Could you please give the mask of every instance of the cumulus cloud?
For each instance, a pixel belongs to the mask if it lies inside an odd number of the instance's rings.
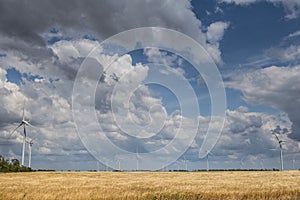
[[[288,136],[296,140],[300,140],[300,120],[299,115],[297,110],[300,106],[299,101],[300,97],[299,88],[300,84],[299,80],[300,72],[300,66],[288,67],[281,67],[273,66],[266,68],[257,70],[244,73],[245,74],[235,75],[231,77],[232,80],[226,83],[227,87],[228,87],[240,90],[243,92],[245,100],[252,104],[259,105],[267,105],[272,107],[283,111],[287,113],[289,117],[293,124],[292,127],[292,133]]]
[[[145,78],[149,69],[146,65],[139,64],[133,65],[131,55],[125,55],[121,57],[104,55],[99,57],[97,62],[103,63],[115,60],[104,76],[97,89],[95,98],[97,116],[102,125],[103,133],[116,145],[130,152],[134,152],[138,149],[140,153],[152,152],[165,146],[178,135],[174,150],[166,153],[171,157],[178,152],[190,139],[193,134],[195,123],[195,119],[185,117],[178,111],[166,115],[165,109],[161,99],[154,96],[147,87],[137,87]],[[18,85],[7,81],[5,77],[6,73],[5,68],[1,70],[3,86],[0,91],[2,97],[0,101],[1,109],[1,129],[4,135],[8,135],[20,119],[24,98],[26,101],[25,114],[39,130],[28,129],[28,136],[36,138],[33,150],[33,158],[38,162],[33,162],[33,166],[46,167],[43,163],[57,163],[47,165],[62,170],[64,163],[72,163],[74,168],[76,162],[82,162],[83,158],[92,167],[92,160],[76,133],[72,118],[70,92],[72,85],[67,75],[61,72],[59,66],[51,64],[45,69],[39,69],[35,72],[43,75],[43,81],[39,82],[24,79],[24,85]],[[276,139],[272,137],[270,130],[277,126],[290,130],[295,128],[295,119],[290,117],[293,126],[286,115],[276,116],[261,113],[251,112],[245,107],[239,107],[237,110],[227,110],[227,120],[224,130],[218,143],[213,151],[216,157],[220,157],[224,160],[239,160],[242,156],[254,162],[256,157],[260,156],[266,159],[272,155],[277,147]],[[300,68],[281,68],[273,67],[263,74],[263,70],[254,74],[248,74],[244,77],[240,77],[229,83],[231,87],[243,87],[259,84],[265,92],[281,92],[281,97],[291,98],[289,92],[280,90],[292,87],[285,81],[289,77],[295,88],[297,84],[297,72]],[[76,41],[63,41],[49,47],[63,63],[72,63],[74,59],[85,56],[89,49],[97,45],[99,43],[83,40]],[[192,161],[198,161],[198,151],[201,145],[211,117],[198,116],[200,127],[199,132],[187,151],[184,157]],[[119,125],[127,124],[134,122],[135,126],[146,127],[151,121],[149,117],[153,117],[154,120],[164,121],[163,126],[150,129],[145,128],[146,132],[137,132],[137,137],[154,136],[150,138],[135,140],[129,135],[125,133]],[[118,110],[127,108],[129,113],[123,117],[123,113],[120,113],[120,124],[116,124],[115,119],[112,115],[110,105],[112,90],[118,83],[122,84],[115,96]],[[1,152],[5,152],[10,156],[18,156],[20,151],[20,145],[22,141],[21,132],[13,136],[14,145],[9,148],[1,145]],[[9,55],[1,59],[6,63],[13,60],[16,67],[24,72],[32,66],[25,66],[23,60],[14,59]],[[283,134],[282,139],[290,141],[284,148],[290,151],[295,150],[295,143],[288,138],[292,134]],[[99,130],[92,130],[90,126],[85,126],[86,133],[100,135]],[[104,156],[115,157],[113,149],[105,149],[106,154],[100,154]],[[250,101],[252,92],[259,89],[250,87],[252,90],[246,91],[245,96]],[[266,100],[266,94],[260,97],[251,97],[263,104]],[[222,117],[211,126],[216,129],[222,122]],[[85,98],[80,103],[82,111],[86,109]],[[101,146],[101,142],[95,141],[91,134],[92,144]],[[272,105],[277,106],[285,101],[276,100]],[[87,124],[90,116],[86,116],[82,123]],[[260,85],[267,76],[270,82]],[[117,155],[122,162],[122,166],[125,166],[122,155]],[[130,94],[130,88],[139,88]],[[50,81],[54,76],[61,80]],[[278,82],[271,80],[271,77],[277,77]],[[126,100],[129,95],[130,102],[126,105]],[[155,136],[152,131],[160,132]],[[264,75],[259,82],[259,75]],[[181,125],[183,119],[185,123]]]
[[[71,99],[74,75],[81,63],[73,62],[86,56],[89,51],[98,45],[98,42],[84,39],[71,41],[59,41],[49,47],[58,59],[57,62],[35,64],[19,58],[13,53],[9,53],[1,59],[1,85],[0,92],[2,97],[0,101],[1,109],[1,128],[3,143],[7,142],[7,137],[21,119],[23,103],[25,99],[25,115],[38,129],[28,129],[28,137],[34,139],[33,158],[49,162],[64,156],[70,156],[65,162],[71,162],[78,156],[88,155],[86,151],[79,155],[78,152],[85,150],[76,132],[74,123],[72,119]],[[131,55],[120,56],[100,54],[101,48],[96,53],[98,57],[91,58],[90,64],[96,63],[100,66],[115,60],[103,74],[96,92],[96,112],[105,132],[110,139],[126,150],[134,152],[137,144],[142,152],[152,151],[160,147],[173,138],[175,133],[181,132],[179,147],[184,141],[189,140],[189,131],[185,134],[178,127],[182,117],[178,114],[168,116],[160,98],[154,97],[150,90],[145,86],[139,86],[147,75],[148,67],[139,63],[133,66]],[[126,135],[126,128],[117,126],[132,124],[131,128],[148,126],[149,122],[155,125],[143,132],[136,131],[138,137],[151,136],[162,129],[161,134],[151,140],[147,140],[140,144],[130,136]],[[7,70],[12,65],[21,72],[22,85],[9,82],[6,78]],[[20,146],[16,145],[2,151],[10,156],[18,155]],[[17,131],[9,140],[17,144],[22,142],[22,131]],[[87,107],[84,89],[81,94],[85,97],[79,103],[82,111]],[[126,116],[118,115],[119,109],[126,109],[130,111]],[[39,75],[40,78],[25,79],[24,74]],[[111,111],[116,111],[118,116],[119,124],[116,124]],[[94,133],[98,130],[91,130],[89,126],[85,126],[86,133]],[[116,110],[110,108],[113,95]],[[117,92],[112,95],[113,87],[117,87]],[[87,116],[83,121],[88,121],[90,116]],[[195,122],[190,119],[191,124]],[[166,126],[162,126],[165,121]],[[93,71],[87,72],[93,74]]]
[[[173,29],[184,33],[201,43],[212,55],[219,63],[221,60],[219,49],[206,43],[205,37],[205,33],[201,32],[202,23],[196,17],[192,10],[191,2],[188,0],[182,0],[174,2],[166,2],[162,3],[156,0],[149,2],[135,0],[133,1],[126,0],[121,2],[117,1],[99,1],[89,0],[84,2],[80,1],[44,1],[42,4],[40,1],[32,0],[28,2],[8,1],[0,1],[1,12],[0,19],[1,49],[21,52],[26,58],[36,62],[41,58],[45,59],[55,55],[47,45],[53,39],[66,37],[70,39],[89,35],[101,41],[113,35],[126,30],[140,27],[153,26],[163,27]],[[12,10],[19,15],[12,15]],[[48,32],[52,29],[52,33]]]
[[[299,151],[298,142],[289,138],[289,134],[291,131],[292,123],[289,119],[288,115],[283,113],[278,115],[273,115],[260,112],[250,112],[247,107],[241,106],[234,110],[226,110],[226,122],[220,138],[210,154],[210,164],[216,168],[220,168],[220,166],[227,168],[272,168],[279,167],[279,149],[278,142],[272,132],[274,128],[278,127],[287,131],[283,132],[279,135],[280,139],[287,141],[283,146],[286,157],[290,159],[293,155],[293,153]],[[200,132],[195,139],[195,143],[191,146],[182,159],[188,158],[189,160],[194,162],[199,160],[197,156],[204,137],[202,133],[207,130],[207,126],[210,120],[209,117],[199,116],[200,128]],[[268,162],[265,162],[266,166],[262,167],[261,162],[263,160]],[[219,118],[220,121],[216,120],[215,128],[222,119]],[[204,158],[199,161],[205,162]]]
[[[222,39],[225,31],[229,26],[229,23],[221,22],[215,22],[211,24],[210,24],[208,28],[207,29],[207,34],[206,32],[208,42],[212,44],[215,44]]]
[[[256,156],[270,157],[272,153],[278,146],[276,139],[272,134],[271,128],[278,126],[290,130],[291,126],[291,122],[289,120],[287,115],[271,115],[263,113],[257,112],[245,112],[245,107],[241,107],[235,110],[227,110],[227,118],[225,127],[221,136],[213,152],[219,156],[228,156],[235,159],[240,159],[243,157],[248,157],[249,155]],[[288,138],[288,133],[280,136],[285,139],[291,143],[284,147],[290,151],[297,151],[298,148],[295,142]]]
[[[61,62],[47,62],[33,63],[23,59],[13,52],[6,53],[6,56],[1,57],[1,67],[0,74],[1,80],[0,95],[1,93],[0,106],[1,112],[0,116],[1,138],[1,143],[5,144],[12,143],[16,145],[7,145],[2,147],[0,152],[10,157],[20,156],[20,145],[22,141],[22,129],[18,130],[14,135],[10,136],[11,131],[20,123],[22,116],[23,103],[25,100],[25,118],[31,122],[36,128],[27,127],[27,136],[34,140],[33,151],[33,160],[51,162],[53,155],[58,156],[74,155],[65,159],[70,161],[78,156],[74,148],[78,146],[81,151],[85,149],[82,145],[75,130],[74,123],[72,122],[71,99],[73,83],[73,79],[70,79],[70,72],[77,71],[79,64],[73,64],[73,59],[77,59],[85,56],[93,47],[87,40],[79,40],[73,43],[71,41],[67,44],[60,44],[59,42],[54,46],[49,47],[55,50],[56,57],[61,58]],[[12,66],[21,73],[22,84],[17,84],[9,81],[6,77],[7,71]],[[71,53],[64,46],[70,47]],[[94,42],[94,47],[99,43]],[[65,53],[69,56],[62,57]],[[39,163],[41,167],[44,163]],[[33,163],[33,167],[37,166]]]
[[[191,2],[187,0],[173,2],[147,1],[92,1],[39,1],[33,0],[25,2],[0,0],[0,48],[5,54],[0,56],[0,117],[1,143],[13,142],[14,146],[0,146],[2,152],[10,157],[14,156],[20,157],[20,145],[22,141],[22,131],[17,131],[10,139],[6,137],[18,124],[22,118],[23,103],[25,99],[25,115],[37,128],[28,128],[28,137],[34,139],[33,153],[33,167],[45,167],[61,169],[67,163],[94,160],[89,155],[77,134],[72,117],[72,90],[75,77],[78,70],[84,59],[92,49],[99,46],[99,42],[112,35],[128,29],[147,26],[156,26],[170,28],[186,34],[201,43],[217,62],[221,63],[221,53],[219,49],[219,43],[228,27],[227,23],[217,22],[208,27],[206,32],[202,32],[203,26],[192,11]],[[94,101],[98,120],[102,122],[103,130],[111,140],[126,150],[135,152],[138,145],[140,152],[147,152],[156,150],[170,142],[177,134],[178,138],[173,151],[166,152],[171,155],[181,151],[181,147],[191,139],[194,131],[195,120],[184,116],[179,112],[167,113],[161,98],[155,97],[147,86],[139,86],[145,78],[150,69],[146,65],[138,64],[133,65],[131,55],[124,56],[101,54],[103,49],[99,48],[87,61],[91,66],[88,73],[94,74],[93,65],[104,66],[114,60],[116,61],[100,77]],[[152,49],[152,51],[144,50],[150,62],[173,65],[183,63],[177,57],[173,57]],[[130,124],[134,127],[150,127],[144,132],[135,131],[138,137],[153,135],[151,139],[139,141],[135,140],[117,125],[126,125]],[[113,88],[119,83],[120,87],[114,95],[117,111],[128,108],[129,114],[119,113],[120,124],[116,124],[112,115],[111,101]],[[7,73],[12,67],[22,76],[19,84],[13,83],[6,78]],[[82,113],[87,107],[87,99],[92,97],[86,95],[85,87],[81,92],[83,97],[79,103]],[[99,130],[86,126],[84,130],[90,134],[100,135]],[[205,122],[201,128],[204,132],[207,128],[209,118],[202,118]],[[184,71],[178,67],[173,74],[184,75]],[[81,120],[86,124],[90,121],[90,114]],[[195,149],[199,148],[194,142],[190,146]],[[152,134],[157,131],[161,131],[157,136]],[[110,149],[106,149],[108,154],[112,156]],[[125,102],[130,94],[129,103]],[[147,126],[151,123],[158,126]],[[98,145],[97,141],[91,141]]]
[[[152,63],[162,64],[166,66],[170,66],[174,65],[176,61],[179,62],[177,56],[173,54],[172,55],[168,55],[168,53],[158,49],[159,48],[146,48],[145,50],[144,48],[143,54],[147,56],[147,61],[151,62]]]
[[[6,81],[6,71],[4,69],[0,68],[0,88],[4,87],[4,85]]]

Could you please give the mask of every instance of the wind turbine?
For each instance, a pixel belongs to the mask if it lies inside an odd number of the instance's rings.
[[[138,146],[136,148],[136,171],[139,171],[139,159]]]
[[[208,156],[209,158],[209,153],[207,153],[206,158],[206,171],[209,171],[209,163]]]
[[[214,155],[210,152],[208,151],[205,152],[207,152],[206,159],[206,171],[209,171],[209,155]]]
[[[24,166],[25,149],[26,141],[26,126],[34,127],[29,123],[29,119],[28,122],[26,119],[25,121],[24,111],[25,107],[25,103],[24,101],[23,108],[22,120],[21,123],[11,132],[10,136],[13,135],[16,130],[22,126],[23,126],[23,141],[22,154],[22,158],[21,165]]]
[[[260,159],[260,162],[262,170],[265,170],[264,161],[261,157]]]
[[[188,171],[188,160],[185,159],[184,161],[185,165],[185,171]]]
[[[283,159],[282,148],[282,144],[284,141],[279,139],[279,138],[276,134],[275,132],[274,134],[279,144],[280,150],[280,157],[281,171],[283,170]]]
[[[240,161],[240,170],[242,170],[244,165],[244,157],[242,157]]]
[[[121,163],[119,158],[118,161],[118,171],[121,171]]]
[[[29,144],[28,149],[28,166],[30,169],[31,165],[31,153],[33,142],[32,138],[31,140],[27,141],[25,141]]]
[[[188,171],[188,161],[185,157],[185,155],[183,161],[183,162],[185,166],[185,171]]]
[[[292,163],[293,170],[295,170],[295,158],[294,160],[293,158]]]

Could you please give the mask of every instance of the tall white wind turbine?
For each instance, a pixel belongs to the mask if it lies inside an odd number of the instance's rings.
[[[284,141],[279,139],[279,138],[276,133],[274,134],[279,144],[280,150],[280,158],[281,172],[283,169],[283,157],[282,148],[282,144]]]
[[[22,120],[21,123],[11,132],[10,137],[13,133],[14,135],[14,132],[22,126],[23,126],[23,139],[22,154],[22,158],[21,165],[24,166],[25,149],[26,141],[26,126],[34,127],[29,123],[29,120],[25,120],[24,112],[26,111],[24,111],[25,107],[25,103],[24,101],[23,108]]]

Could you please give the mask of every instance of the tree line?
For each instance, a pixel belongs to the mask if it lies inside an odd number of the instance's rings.
[[[24,166],[21,166],[19,161],[18,159],[14,159],[8,160],[10,159],[5,159],[1,154],[0,157],[0,172],[28,172],[32,171],[32,169],[28,167]]]

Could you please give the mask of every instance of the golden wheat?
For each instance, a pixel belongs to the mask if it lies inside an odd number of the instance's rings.
[[[255,172],[250,172],[45,172],[23,173],[4,173],[0,174],[0,199],[6,200],[11,199],[26,199],[30,200],[53,199],[81,199],[85,200],[90,199],[138,199],[142,200],[147,199],[300,199],[300,171],[268,172]]]

